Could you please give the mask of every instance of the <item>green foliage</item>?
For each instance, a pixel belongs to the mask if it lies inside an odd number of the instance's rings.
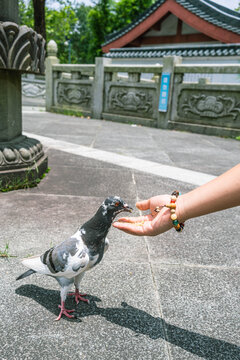
[[[58,56],[61,63],[68,63],[68,46],[66,43],[72,36],[76,24],[78,20],[74,11],[70,5],[66,5],[58,10],[53,10],[46,8],[45,14],[46,18],[46,32],[48,40],[52,39],[57,43],[58,47]]]
[[[52,110],[55,113],[66,115],[68,116],[83,117],[83,113],[81,111],[73,109],[66,108],[66,110],[63,106],[62,108],[53,107]]]
[[[75,14],[78,20],[75,27],[75,31],[72,36],[72,63],[84,63],[82,64],[94,63],[94,55],[90,54],[91,35],[91,31],[89,27],[88,16],[92,6],[85,6],[84,4],[80,4],[75,9]]]
[[[9,250],[9,243],[6,243],[5,248],[4,250],[0,250],[0,258],[7,258],[7,259],[11,257],[17,257],[13,255],[10,255]]]
[[[113,19],[113,24],[112,31],[114,30],[118,30],[126,26],[136,19],[136,18],[154,3],[154,0],[119,0],[119,1],[115,3],[115,10],[114,8],[115,15]]]
[[[50,168],[49,167],[41,177],[35,178],[34,174],[31,170],[27,171],[24,177],[15,178],[11,177],[2,179],[0,179],[0,192],[7,192],[15,190],[31,188],[36,187],[40,182],[46,175],[50,170]],[[36,170],[38,174],[38,169],[36,169]]]
[[[19,0],[19,10],[20,20],[20,24],[25,25],[26,25],[29,27],[34,28],[34,17],[33,4],[31,0],[27,5],[26,2],[23,0]]]
[[[112,32],[112,10],[111,6],[112,4],[111,0],[99,0],[95,7],[91,9],[88,15],[88,21],[90,30],[92,35],[92,39],[89,50],[92,55],[96,56],[101,56],[102,54],[101,45],[104,41],[106,35]]]
[[[46,33],[46,37],[47,41],[53,39],[57,43],[58,47],[58,55],[61,63],[68,63],[68,45],[65,43],[71,38],[78,20],[75,11],[72,6],[70,0],[59,0],[60,7],[57,11],[46,6],[45,9]],[[20,0],[19,2],[20,24],[30,26],[28,27],[34,28],[33,18],[33,5],[31,0],[27,4],[24,0]]]
[[[83,3],[74,2],[73,0],[58,0],[59,6],[57,9],[51,8],[51,0],[46,1],[45,13],[47,41],[53,39],[58,44],[58,56],[61,63],[68,63],[69,51],[71,52],[71,63],[93,63],[96,56],[102,56],[101,46],[104,42],[107,35],[129,24],[150,6],[154,3],[154,0],[96,0],[95,6],[87,6]],[[22,24],[34,28],[33,19],[33,9],[32,0],[27,1],[19,0],[20,19]],[[71,41],[69,46],[69,39]]]

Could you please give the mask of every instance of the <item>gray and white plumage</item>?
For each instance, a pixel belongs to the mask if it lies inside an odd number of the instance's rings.
[[[133,210],[118,196],[106,198],[94,216],[80,227],[75,234],[68,239],[44,252],[41,256],[36,256],[24,259],[21,263],[30,269],[18,277],[17,280],[21,279],[34,273],[38,273],[56,278],[61,287],[61,311],[58,320],[61,318],[62,313],[69,317],[68,313],[70,310],[65,309],[64,303],[66,299],[68,292],[74,283],[76,289],[75,298],[77,302],[77,293],[79,299],[86,301],[79,293],[79,286],[85,272],[97,265],[102,259],[104,254],[108,248],[109,244],[107,237],[108,232],[113,221],[117,214],[123,211],[129,211]]]

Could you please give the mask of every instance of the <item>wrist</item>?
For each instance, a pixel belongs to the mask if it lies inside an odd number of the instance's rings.
[[[177,232],[181,232],[183,230],[184,226],[184,222],[179,219],[177,212],[177,201],[179,197],[180,193],[179,192],[175,190],[173,193],[172,191],[170,203],[165,205],[164,206],[170,209],[170,213],[171,213],[170,217],[172,221],[173,226]]]
[[[188,218],[186,214],[186,210],[185,197],[186,196],[182,195],[177,198],[176,207],[176,211],[177,217],[179,221],[179,222],[184,223]]]

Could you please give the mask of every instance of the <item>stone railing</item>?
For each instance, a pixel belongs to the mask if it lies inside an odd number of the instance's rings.
[[[24,76],[22,76],[22,105],[31,106],[39,106],[44,107],[45,105],[46,92],[45,83],[45,78],[44,76],[40,77],[33,74],[28,74]]]
[[[104,100],[102,116],[105,119],[114,120],[124,122],[131,122],[156,127],[158,118],[159,79],[161,75],[163,66],[162,65],[150,66],[126,66],[106,65],[104,68]],[[151,81],[144,81],[140,78],[142,74],[150,74],[155,79]],[[128,75],[124,78],[118,76],[119,73],[124,73]]]
[[[53,104],[52,111],[62,108],[74,109],[82,112],[86,115],[91,115],[92,110],[93,94],[93,89],[95,66],[93,65],[64,65],[56,64],[52,66],[53,84]]]
[[[168,127],[176,129],[185,130],[223,136],[240,136],[240,84],[215,84],[208,82],[207,78],[199,79],[199,83],[182,83],[183,75],[187,73],[202,73],[240,74],[240,65],[218,65],[210,66],[202,64],[193,66],[185,65],[176,65],[174,69],[174,85],[172,91],[172,97],[171,112]]]
[[[96,65],[61,65],[57,63],[57,57],[47,58],[46,65],[47,69],[46,74],[47,91],[46,96],[47,110],[54,111],[72,110],[97,119],[102,119],[132,123],[167,129],[175,129],[224,136],[240,136],[240,84],[210,84],[207,79],[200,79],[198,83],[183,83],[183,76],[188,73],[209,74],[216,73],[233,74],[240,74],[240,65],[206,65],[201,64],[195,65],[182,65],[180,57],[165,57],[162,65],[111,65],[111,59],[105,58],[96,58]],[[161,91],[161,80],[168,73],[168,95],[166,99],[167,105],[165,109],[159,108],[160,100],[163,95]],[[124,72],[124,76],[120,76]]]

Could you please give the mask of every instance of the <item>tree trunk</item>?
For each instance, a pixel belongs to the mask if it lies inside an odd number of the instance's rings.
[[[31,0],[33,1],[34,13],[34,30],[39,34],[41,34],[46,40],[46,35],[45,16],[45,1],[47,0]]]

